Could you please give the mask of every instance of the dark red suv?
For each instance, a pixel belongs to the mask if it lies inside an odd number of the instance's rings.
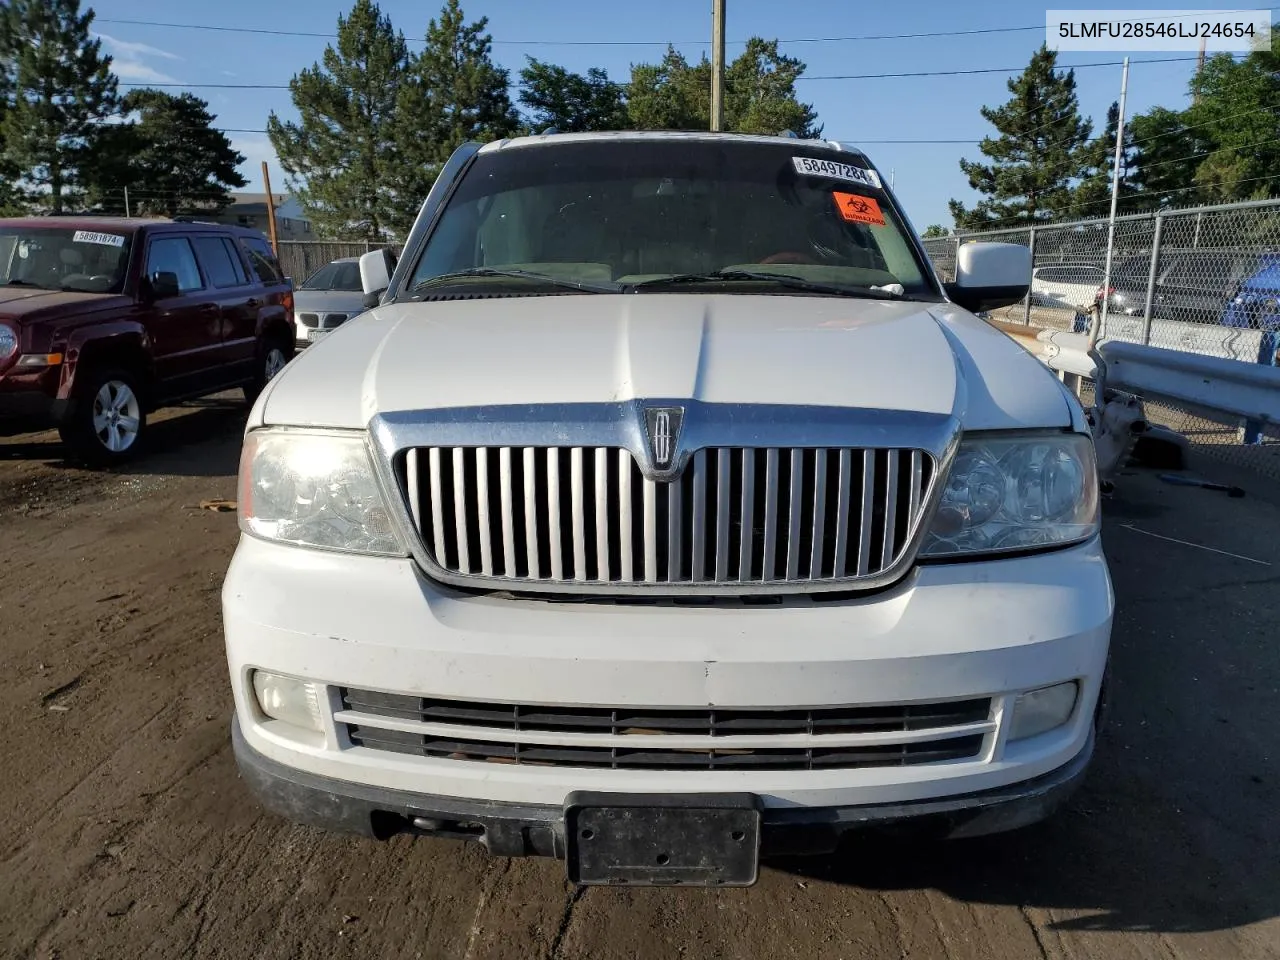
[[[239,386],[251,402],[294,353],[293,290],[261,233],[241,228],[202,222],[84,217],[0,219],[0,427],[23,429],[57,426],[65,442],[84,460],[106,464],[136,454],[145,440],[147,411],[166,404]]]

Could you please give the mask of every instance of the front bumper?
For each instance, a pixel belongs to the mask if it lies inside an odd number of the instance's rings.
[[[239,770],[249,787],[267,809],[287,819],[332,830],[381,839],[403,833],[479,841],[496,856],[565,856],[564,807],[432,796],[341,781],[292,768],[261,755],[246,742],[237,717],[232,719],[232,742]],[[843,835],[854,830],[908,821],[917,828],[933,827],[941,837],[972,837],[1020,828],[1042,820],[1059,807],[1084,781],[1095,742],[1091,732],[1082,749],[1066,764],[1037,778],[990,790],[932,800],[852,806],[765,808],[762,851],[765,855],[822,854],[834,851]]]
[[[41,389],[4,389],[4,384],[0,381],[0,432],[11,433],[45,429],[60,422],[65,415],[66,401],[56,399]]]
[[[223,602],[227,653],[241,736],[253,753],[306,777],[392,794],[560,810],[573,791],[682,794],[735,792],[754,795],[765,810],[887,807],[983,794],[1035,780],[1067,766],[1087,748],[1108,652],[1113,596],[1099,541],[1052,553],[1007,560],[921,566],[892,589],[852,599],[793,599],[769,605],[717,605],[575,603],[464,594],[428,581],[411,560],[352,556],[295,548],[244,537],[224,583]],[[343,687],[457,701],[590,707],[797,709],[990,698],[991,708],[979,752],[961,761],[813,769],[618,769],[489,762],[391,752],[354,743],[341,714]],[[250,681],[254,669],[286,674],[320,684],[321,731],[307,730],[264,716]],[[1080,683],[1080,697],[1066,725],[1011,743],[1009,717],[1018,693],[1069,680]]]

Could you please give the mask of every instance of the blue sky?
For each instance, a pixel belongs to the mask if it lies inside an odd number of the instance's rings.
[[[267,36],[158,26],[156,22],[234,26],[332,34],[349,4],[332,0],[223,0],[216,4],[175,4],[170,0],[98,0],[96,25],[124,83],[192,83],[192,91],[208,100],[220,127],[262,130],[269,111],[293,116],[288,90],[213,89],[198,84],[286,84],[294,73],[318,60],[327,41],[321,38]],[[785,43],[784,51],[805,61],[811,76],[1024,66],[1043,38],[1044,7],[1014,0],[960,3],[925,0],[874,3],[831,0],[728,0],[728,57],[733,58],[748,35],[783,39],[972,30],[981,28],[1041,25],[1038,31],[912,39]],[[976,144],[875,144],[868,140],[978,139],[992,131],[977,109],[1007,99],[1004,73],[967,76],[801,81],[800,96],[816,107],[826,137],[862,143],[882,171],[893,171],[898,193],[918,230],[935,221],[949,226],[948,198],[976,199],[957,167],[960,156],[978,157]],[[515,73],[530,55],[579,71],[599,65],[614,79],[626,80],[631,63],[658,60],[668,40],[692,60],[709,51],[710,0],[646,0],[642,3],[612,3],[593,0],[463,0],[468,19],[487,16],[497,62]],[[1134,64],[1130,74],[1129,113],[1157,105],[1182,108],[1194,63]],[[1100,129],[1108,105],[1119,96],[1120,67],[1081,68],[1076,75],[1082,109]],[[283,189],[285,180],[263,133],[229,133],[247,160],[242,172],[260,190],[260,161],[269,161],[273,190]],[[440,9],[435,0],[382,0],[381,7],[410,41],[424,36],[426,23]],[[1121,59],[1116,53],[1061,53],[1062,65]],[[1193,8],[1239,9],[1242,4],[1200,0]],[[1125,9],[1166,9],[1175,5],[1129,1]],[[611,45],[549,45],[554,41],[616,41]],[[1195,55],[1184,53],[1136,53],[1134,59]]]

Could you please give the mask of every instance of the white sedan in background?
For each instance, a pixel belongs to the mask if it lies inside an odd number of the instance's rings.
[[[1038,267],[1033,271],[1031,291],[1032,303],[1036,305],[1087,311],[1095,302],[1104,277],[1104,272],[1100,267],[1078,264],[1059,264]]]
[[[326,264],[309,277],[295,292],[295,306],[296,346],[300,349],[322,338],[334,329],[365,310],[358,258],[342,258]]]

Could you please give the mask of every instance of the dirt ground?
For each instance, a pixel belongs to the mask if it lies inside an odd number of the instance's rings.
[[[28,958],[699,958],[1100,958],[1280,958],[1280,498],[1256,477],[1246,499],[1162,484],[1152,474],[1125,475],[1107,509],[1105,540],[1118,593],[1113,710],[1087,786],[1058,818],[1021,834],[946,844],[863,835],[834,858],[769,864],[755,888],[731,891],[571,889],[557,861],[492,859],[478,846],[402,838],[383,844],[298,827],[262,813],[237,777],[227,735],[231,704],[222,650],[218,589],[237,537],[234,515],[199,509],[201,500],[232,497],[243,408],[213,400],[169,412],[155,425],[153,453],[131,468],[98,474],[65,465],[52,434],[0,439],[0,722],[9,732],[0,748],[0,956]]]

